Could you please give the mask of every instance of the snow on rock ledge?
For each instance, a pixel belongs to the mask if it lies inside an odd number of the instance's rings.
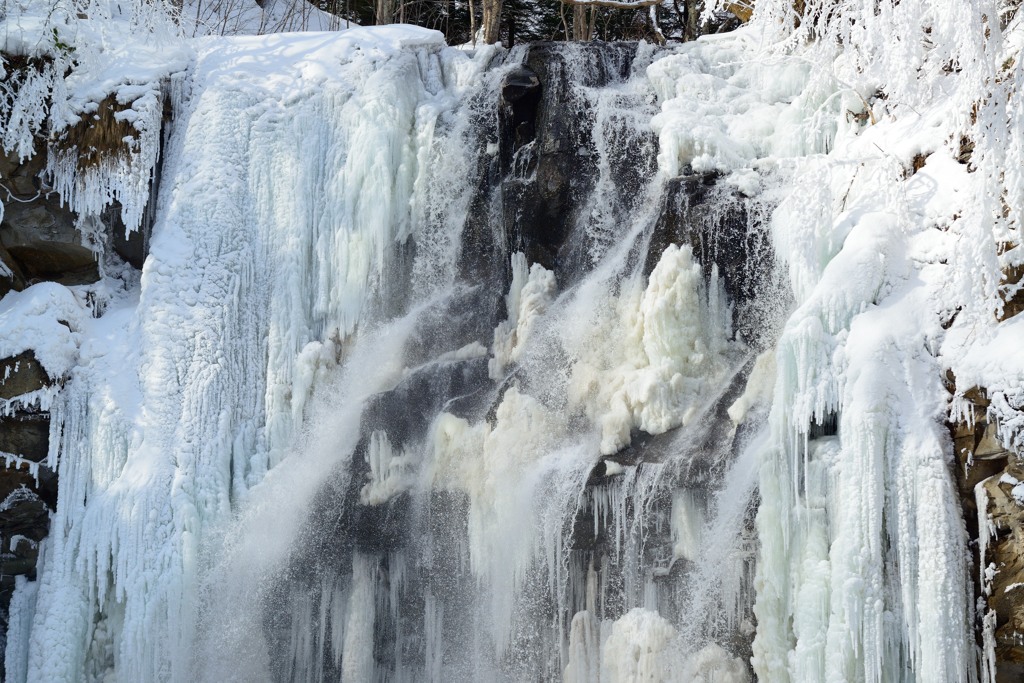
[[[9,292],[0,302],[0,326],[5,332],[0,338],[0,358],[14,357],[31,350],[50,378],[57,379],[66,377],[78,360],[78,347],[83,320],[90,315],[69,289],[56,283],[39,283],[21,292]]]

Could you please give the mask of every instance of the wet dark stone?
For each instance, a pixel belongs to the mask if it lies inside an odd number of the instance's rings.
[[[418,316],[415,329],[406,344],[403,355],[406,364],[412,367],[431,361],[446,353],[460,348],[474,341],[481,343],[486,348],[492,343],[494,327],[505,317],[504,294],[496,288],[477,285],[456,289],[452,295],[436,305],[429,307]]]
[[[10,291],[22,291],[26,286],[25,276],[15,258],[0,244],[0,299]]]
[[[766,334],[777,325],[770,317],[789,309],[788,292],[777,279],[774,252],[766,226],[759,221],[758,211],[764,209],[755,201],[744,198],[719,185],[715,173],[676,177],[670,180],[665,188],[659,217],[654,229],[644,265],[644,273],[652,272],[664,250],[671,244],[691,246],[694,257],[703,267],[705,278],[711,277],[711,264],[716,265],[729,300],[734,306],[734,324],[738,338],[759,349]],[[774,299],[776,305],[765,305]]]
[[[0,399],[9,399],[41,389],[52,384],[52,381],[37,359],[32,351],[26,351],[14,356],[0,360]]]
[[[509,118],[507,125],[511,133],[511,145],[503,145],[502,166],[507,169],[512,161],[512,153],[535,139],[536,135],[536,124],[542,93],[540,80],[536,73],[524,66],[514,68],[505,78],[502,87],[502,110]]]
[[[34,238],[21,231],[5,230],[0,237],[29,283],[39,281],[51,281],[70,286],[93,283],[100,279],[95,255],[87,248],[74,243]]]
[[[8,494],[0,507],[0,535],[7,539],[17,535],[23,536],[34,541],[40,541],[47,535],[49,526],[49,508],[43,500],[33,491],[27,487],[22,486]]]
[[[131,232],[127,231],[121,218],[121,207],[116,202],[104,210],[102,218],[111,236],[111,247],[122,259],[136,269],[141,270],[148,252],[148,239],[151,228],[151,219],[145,220],[140,228]]]
[[[45,466],[38,466],[38,477],[33,475],[25,464],[17,466],[13,463],[8,467],[0,467],[0,502],[19,489],[24,488],[36,495],[51,509],[56,509],[57,493],[57,474]],[[4,533],[2,527],[0,527],[0,533]],[[0,460],[0,466],[4,462]]]
[[[0,244],[8,255],[5,259],[13,262],[19,273],[21,282],[10,288],[21,289],[34,281],[51,280],[69,285],[86,284],[100,279],[95,256],[91,250],[82,244],[81,237],[75,225],[76,217],[63,203],[57,193],[42,189],[40,181],[46,162],[45,154],[37,154],[23,162],[11,156],[0,154],[0,174],[11,197],[3,196],[5,208],[0,226]]]
[[[415,370],[392,390],[377,395],[370,400],[364,412],[362,423],[363,440],[367,441],[372,431],[384,430],[395,448],[423,439],[435,415],[443,410],[461,417],[472,417],[475,409],[486,404],[491,383],[488,377],[488,358],[475,358],[466,360],[441,361],[425,365]]]
[[[515,68],[507,73],[503,80],[501,94],[503,104],[510,105],[526,98],[539,98],[540,92],[540,81],[536,73],[524,66]]]
[[[593,143],[594,115],[575,93],[578,87],[597,87],[624,81],[629,73],[636,46],[628,43],[590,44],[573,47],[584,52],[580,60],[560,43],[538,43],[530,45],[524,65],[540,80],[541,93],[531,121],[522,121],[523,112],[513,108],[502,139],[512,153],[505,164],[506,178],[503,222],[511,251],[524,251],[531,263],[539,263],[563,279],[559,258],[585,201],[596,183],[597,159]],[[530,138],[518,134],[525,128],[533,129],[535,137]]]
[[[481,169],[475,182],[478,189],[463,236],[462,270],[469,280],[498,277],[507,286],[509,276],[507,260],[510,253],[522,251],[531,263],[538,263],[555,272],[560,283],[574,279],[582,268],[592,265],[575,252],[586,251],[571,239],[576,224],[585,218],[586,204],[597,182],[597,156],[592,139],[596,116],[578,88],[593,88],[624,81],[628,77],[637,48],[637,43],[582,43],[540,42],[511,51],[507,59],[519,61],[505,77],[498,92],[490,95],[498,100],[498,122],[481,121],[482,140],[497,139],[497,150]],[[622,140],[630,152],[614,170],[616,185],[628,190],[653,173],[655,152],[653,132],[645,131],[648,145]]]
[[[160,170],[158,164],[150,183],[150,198],[140,228],[128,233],[120,217],[121,206],[115,201],[102,212],[100,219],[104,228],[97,244],[85,244],[77,225],[77,216],[65,204],[59,194],[46,186],[43,177],[46,161],[45,141],[36,143],[38,153],[23,162],[9,155],[0,155],[0,174],[5,186],[0,193],[9,192],[11,201],[3,197],[5,208],[0,228],[0,259],[14,275],[0,277],[0,297],[12,290],[18,291],[37,281],[52,281],[67,285],[89,284],[99,280],[98,258],[104,248],[110,248],[126,262],[137,268],[141,268],[148,250],[148,240],[154,216],[155,202],[151,200],[159,190]],[[166,106],[164,126],[170,122],[170,109]]]
[[[431,363],[416,369],[395,388],[371,398],[364,411],[360,430],[361,436],[347,465],[318,492],[306,527],[307,541],[295,545],[303,551],[292,559],[292,565],[301,577],[320,571],[318,567],[345,567],[353,550],[375,553],[398,551],[408,544],[414,502],[406,492],[377,505],[364,505],[360,499],[361,490],[369,482],[370,466],[366,459],[371,437],[375,431],[383,431],[396,451],[408,446],[414,454],[422,445],[434,417],[443,410],[474,421],[481,418],[491,398],[486,357],[467,360]]]
[[[27,460],[39,463],[47,457],[49,444],[49,415],[45,413],[18,412],[12,415],[0,416],[0,452],[12,454]]]

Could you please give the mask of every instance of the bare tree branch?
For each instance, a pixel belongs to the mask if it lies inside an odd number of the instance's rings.
[[[649,7],[655,5],[661,4],[662,0],[636,0],[634,3],[627,0],[561,0],[561,3],[576,6],[588,6],[605,7],[617,9],[633,9]]]

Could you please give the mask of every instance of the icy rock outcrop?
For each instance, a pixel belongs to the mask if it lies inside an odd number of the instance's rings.
[[[96,255],[84,242],[75,225],[76,217],[65,205],[58,194],[42,191],[40,178],[45,166],[45,154],[39,154],[21,163],[14,156],[0,155],[0,200],[4,204],[0,216],[0,260],[6,268],[0,266],[0,296],[12,289],[21,290],[31,281],[50,280],[72,285],[94,282],[99,279]]]
[[[1003,307],[999,320],[1006,320],[1024,311],[1024,265],[1017,265],[1006,268],[1002,271],[1001,288],[1001,296]]]
[[[994,639],[995,670],[997,683],[1021,680],[1024,675],[1024,643],[1020,637],[1024,632],[1024,482],[1024,463],[1015,455],[1011,455],[1004,470],[979,484],[977,501],[986,503],[983,520],[987,527],[982,534],[984,549],[980,578],[985,604],[991,616],[986,621],[986,627],[994,615],[994,630],[984,635]]]
[[[982,636],[987,648],[987,667],[997,683],[1009,683],[1024,678],[1024,645],[1019,634],[1024,634],[1024,482],[1024,465],[1019,454],[1005,447],[1000,439],[997,422],[990,417],[991,400],[984,388],[972,387],[960,395],[959,417],[948,425],[953,438],[957,479],[966,525],[973,543],[977,582],[975,588],[982,617]],[[955,384],[950,380],[948,388],[957,396]]]
[[[523,251],[528,261],[553,272],[560,283],[568,282],[582,268],[592,266],[593,243],[612,243],[616,231],[642,211],[645,194],[640,191],[655,173],[656,139],[649,125],[648,103],[640,101],[623,106],[624,91],[610,87],[624,82],[641,64],[636,45],[624,43],[580,43],[565,51],[560,43],[539,42],[515,48],[506,61],[518,64],[502,78],[493,162],[481,169],[481,191],[474,205],[483,208],[495,197],[501,198],[497,217],[484,210],[470,214],[462,243],[473,246],[464,255],[466,269],[478,271],[506,269],[509,251]],[[491,239],[494,218],[498,218],[507,248]],[[598,207],[593,200],[596,187],[608,205]],[[616,155],[617,149],[630,149],[630,155]],[[589,217],[591,226],[581,230]]]
[[[659,256],[670,244],[690,245],[696,260],[707,267],[714,263],[721,278],[727,297],[734,307],[734,319],[737,337],[756,348],[763,347],[769,336],[766,332],[780,324],[772,318],[785,310],[786,300],[782,287],[772,280],[782,271],[775,267],[773,250],[767,245],[764,231],[750,229],[754,225],[766,223],[771,202],[747,200],[713,173],[677,176],[666,181],[644,269],[648,273],[654,270]],[[776,307],[766,307],[757,303],[770,291],[780,297]]]
[[[0,360],[0,399],[11,399],[17,396],[40,390],[52,384],[52,380],[37,360],[34,353],[29,349],[16,355]]]

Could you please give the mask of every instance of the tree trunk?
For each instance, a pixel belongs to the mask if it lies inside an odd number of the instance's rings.
[[[482,18],[483,38],[485,44],[494,44],[500,39],[500,21],[502,5],[502,0],[482,0],[483,15]]]
[[[686,10],[686,23],[684,27],[683,41],[687,42],[695,40],[700,34],[699,26],[700,10],[695,0],[687,0],[685,4]]]
[[[593,6],[589,6],[584,4],[576,4],[573,8],[573,40],[580,41],[590,41],[592,37],[594,18]]]
[[[394,23],[396,6],[396,0],[376,0],[375,5],[374,21],[376,25],[382,25]]]

